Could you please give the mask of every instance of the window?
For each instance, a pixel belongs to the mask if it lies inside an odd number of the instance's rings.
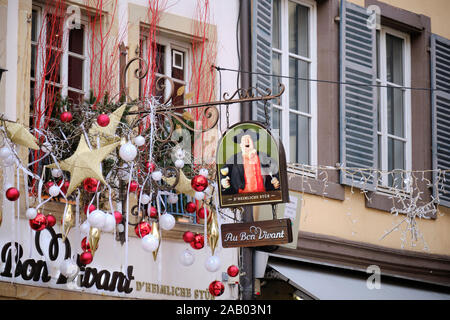
[[[172,97],[172,102],[175,106],[184,104],[184,94],[178,96],[177,93],[180,87],[188,85],[187,84],[188,75],[187,70],[189,50],[190,45],[179,41],[175,41],[170,39],[160,38],[156,44],[155,55],[155,66],[149,66],[149,76],[142,80],[140,86],[140,96],[144,96],[145,87],[151,85],[151,73],[154,69],[155,83],[162,76],[168,76],[174,81],[174,93]],[[141,35],[140,56],[142,57],[148,62],[151,50],[148,50],[149,41],[146,35]],[[153,84],[152,93],[153,96],[163,98],[167,98],[171,90],[170,85],[166,83],[166,89],[161,90]]]
[[[403,189],[407,187],[405,184],[406,177],[399,171],[395,173],[395,170],[411,170],[411,129],[410,90],[406,90],[401,87],[410,87],[410,45],[408,35],[392,30],[383,27],[377,34],[377,83],[382,86],[378,89],[378,167],[384,172],[394,172],[380,177],[382,186]]]
[[[65,26],[65,24],[60,17],[56,18],[49,13],[43,13],[44,10],[38,6],[33,6],[32,15],[31,50],[31,81],[30,85],[31,93],[31,108],[37,103],[47,108],[50,104],[55,103],[55,97],[59,95],[63,97],[68,97],[70,102],[74,103],[78,103],[82,102],[89,90],[87,47],[87,22],[83,20],[79,29],[74,28],[70,29]],[[40,101],[35,101],[35,99],[40,99]]]
[[[304,169],[317,164],[317,151],[316,138],[317,134],[316,99],[316,83],[300,79],[316,79],[316,62],[315,7],[314,3],[282,0],[273,1],[272,28],[272,73],[278,75],[288,75],[290,78],[281,78],[273,77],[273,91],[278,92],[278,82],[282,82],[286,88],[285,93],[272,106],[271,124],[274,133],[278,132],[286,150],[286,155],[289,163],[298,164]]]

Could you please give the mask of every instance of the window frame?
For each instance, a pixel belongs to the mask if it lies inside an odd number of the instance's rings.
[[[389,138],[401,141],[405,143],[404,156],[404,170],[409,173],[412,169],[412,120],[411,97],[411,91],[403,88],[403,105],[404,117],[403,121],[404,131],[404,138],[389,134],[388,129],[387,98],[389,89],[385,86],[400,87],[411,87],[411,40],[409,34],[384,26],[379,29],[379,43],[377,42],[378,55],[377,60],[379,63],[379,74],[376,78],[377,85],[380,85],[378,99],[379,117],[380,123],[377,129],[377,135],[381,140],[381,146],[379,147],[378,166],[382,173],[378,180],[378,191],[389,193],[399,191],[410,193],[411,187],[408,183],[405,187],[400,189],[389,185],[388,168],[388,160],[389,156],[388,143]],[[402,55],[403,61],[403,86],[387,81],[386,34],[394,36],[403,40],[403,51]]]
[[[189,80],[191,76],[191,71],[188,67],[191,60],[192,62],[192,48],[190,42],[185,42],[173,38],[168,35],[163,34],[158,37],[156,43],[165,47],[164,52],[164,74],[155,72],[155,77],[168,76],[175,83],[185,86],[185,92],[188,92],[189,88]],[[172,72],[174,55],[172,50],[182,52],[184,56],[182,63],[184,74],[184,81],[172,77]],[[147,27],[141,27],[140,35],[140,39],[143,46],[140,51],[144,54],[147,50],[148,39],[145,33]],[[171,91],[170,85],[166,83],[164,99],[167,99]],[[140,58],[142,58],[148,63],[145,55]],[[142,88],[140,85],[140,97],[142,94]],[[150,73],[150,65],[148,65]],[[183,101],[185,104],[185,100],[183,97]],[[140,81],[144,81],[145,78]]]
[[[63,34],[62,49],[54,48],[57,50],[62,50],[61,60],[59,65],[60,73],[60,83],[56,83],[45,79],[46,78],[38,79],[36,76],[42,74],[42,70],[44,66],[44,63],[41,52],[37,57],[35,67],[35,77],[30,77],[30,80],[35,82],[35,89],[38,81],[44,81],[46,85],[50,85],[55,86],[61,89],[61,97],[68,97],[68,90],[73,91],[84,95],[85,98],[88,97],[90,88],[89,69],[90,71],[89,50],[90,27],[87,15],[82,15],[79,23],[84,27],[83,46],[83,56],[69,51],[69,38],[70,30],[64,21]],[[69,57],[70,55],[83,60],[83,90],[73,88],[68,86],[69,76],[68,71],[69,63]],[[36,28],[37,36],[36,41],[31,41],[31,45],[36,47],[40,45],[39,40],[39,34],[42,29],[41,39],[46,39],[46,17],[43,17],[43,7],[37,4],[33,4],[31,9],[37,11],[37,19]],[[40,100],[41,105],[45,105],[45,89]],[[47,50],[47,45],[45,42],[45,50]]]
[[[305,0],[280,0],[280,30],[280,49],[272,47],[271,54],[276,53],[281,56],[281,75],[285,75],[289,70],[289,60],[291,57],[309,63],[309,79],[317,79],[317,9],[315,1]],[[305,175],[312,177],[317,177],[318,145],[317,135],[318,125],[317,96],[317,82],[313,81],[309,81],[309,113],[304,112],[290,108],[289,99],[290,99],[289,90],[289,78],[283,77],[279,80],[285,87],[285,91],[279,100],[281,104],[273,103],[271,107],[281,111],[281,128],[278,136],[280,137],[285,149],[286,155],[286,159],[290,159],[290,118],[290,114],[293,113],[310,119],[309,137],[309,164],[292,164],[288,166],[288,171],[294,173]],[[309,8],[308,42],[309,57],[305,57],[300,55],[289,52],[289,1]]]

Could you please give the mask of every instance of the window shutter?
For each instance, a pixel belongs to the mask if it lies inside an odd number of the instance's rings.
[[[272,87],[272,80],[270,75],[272,72],[272,0],[253,0],[252,17],[252,72],[254,72],[252,79],[252,86],[264,92]],[[253,106],[252,119],[264,123],[271,119],[267,119],[264,111],[265,105],[265,101],[258,101]]]
[[[435,35],[431,35],[431,82],[432,88],[439,89],[432,92],[433,140],[432,151],[433,157],[433,170],[450,170],[450,40]],[[437,190],[434,191],[435,196],[439,195],[441,205],[450,207],[450,173],[439,175],[435,171],[434,176],[434,184],[436,190],[436,183],[438,181]],[[446,90],[446,92],[439,90]]]
[[[347,168],[361,168],[366,169],[377,168],[378,148],[377,125],[377,92],[376,87],[370,86],[348,85],[340,85],[340,141],[341,165]],[[376,84],[376,28],[370,29],[367,24],[370,16],[366,9],[342,0],[340,14],[340,81],[345,83],[364,84]],[[374,177],[375,171],[369,169],[360,175],[357,171],[343,170],[341,174],[341,183],[374,191],[377,179]]]

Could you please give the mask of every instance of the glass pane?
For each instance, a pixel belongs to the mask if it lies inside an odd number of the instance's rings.
[[[273,51],[272,56],[272,74],[277,75],[281,75],[281,55]],[[278,88],[280,81],[281,83],[281,78],[273,77],[272,78],[272,92],[274,93],[278,92]],[[281,99],[280,97],[276,99],[275,103],[279,105],[281,104]]]
[[[310,112],[309,103],[309,81],[301,80],[295,80],[299,78],[306,79],[304,78],[309,78],[309,63],[304,61],[293,58],[289,58],[289,76],[291,77],[289,81],[289,97],[290,109],[292,109],[308,113]]]
[[[292,163],[310,164],[310,154],[309,140],[310,142],[309,118],[301,116],[296,114],[290,113],[289,126],[289,147],[290,157],[289,161]]]
[[[84,28],[82,25],[80,29],[75,29],[75,28],[70,30],[69,39],[69,51],[81,55],[85,54],[84,53]]]
[[[380,77],[380,32],[378,29],[376,32],[376,50],[377,68],[377,79],[381,78]]]
[[[387,81],[401,85],[403,85],[403,40],[397,37],[387,34],[386,37],[386,48],[387,70]]]
[[[281,111],[278,109],[272,106],[271,123],[271,131],[274,136],[279,138],[281,135],[280,129],[281,127]]]
[[[37,33],[38,15],[37,11],[36,10],[32,10],[32,24],[31,29],[32,27],[31,36],[31,41],[37,41],[38,37]]]
[[[274,0],[273,5],[273,9],[272,16],[273,14],[272,23],[272,47],[279,49],[281,48],[280,43],[280,37],[281,39],[280,30],[280,1],[278,0]]]
[[[309,8],[298,4],[293,2],[289,2],[289,43],[289,52],[297,54],[302,56],[309,57],[309,16]]]
[[[160,98],[158,99],[163,100],[164,98],[164,88],[160,88],[160,86],[156,85],[155,84],[152,91],[152,95],[156,98]],[[160,78],[161,77],[155,77],[155,83],[157,83]]]
[[[80,93],[68,90],[68,96],[70,103],[75,104],[79,104],[83,103],[84,96],[85,95]]]
[[[184,94],[180,96],[177,96],[177,92],[180,87],[184,86],[184,84],[179,84],[181,83],[174,82],[174,93],[172,97],[172,101],[173,105],[178,106],[183,105],[184,103]]]
[[[381,96],[381,91],[380,87],[377,87],[377,130],[380,131],[381,131]]]
[[[60,69],[61,55],[62,57],[61,51],[55,50],[51,50],[47,49],[46,52],[47,52],[46,63],[46,69],[45,80],[57,83],[60,83],[61,79],[60,78]]]
[[[378,150],[377,167],[378,169],[382,169],[382,136],[380,135],[378,135]]]
[[[176,51],[176,54],[173,53],[175,51],[173,50],[172,49],[172,56],[174,60],[173,62],[172,60],[172,73],[171,77],[177,79],[181,80],[185,80],[184,77],[184,68],[180,68],[176,66],[184,66],[183,59],[184,55],[183,52]]]
[[[156,54],[155,61],[156,67],[155,72],[162,74],[164,74],[164,69],[165,71],[164,64],[165,66],[164,59],[165,46],[164,46],[157,44],[156,45]]]
[[[58,48],[62,48],[63,33],[63,29],[64,21],[63,19],[59,17],[55,17],[54,15],[49,14],[47,15],[46,32],[46,41],[47,45],[53,47]]]
[[[388,125],[388,133],[400,137],[404,137],[404,113],[403,90],[401,89],[395,88],[387,88],[387,103]]]
[[[36,73],[36,51],[37,49],[35,45],[32,45],[31,48],[31,67],[30,74],[32,78],[34,78]]]
[[[391,171],[399,169],[405,169],[405,146],[404,142],[397,140],[389,138],[388,141],[388,171]],[[401,181],[401,173],[389,174],[389,185],[398,188],[403,188],[403,181]]]
[[[69,56],[68,73],[68,83],[69,87],[75,88],[81,90],[83,89],[83,65],[84,61],[81,59],[75,57]]]

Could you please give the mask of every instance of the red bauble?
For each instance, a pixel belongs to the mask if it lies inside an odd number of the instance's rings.
[[[135,232],[138,237],[142,238],[151,233],[152,229],[151,225],[147,222],[140,222],[135,228]]]
[[[156,208],[152,206],[150,206],[148,210],[148,211],[150,218],[157,218],[158,216],[158,212]]]
[[[83,186],[84,190],[90,193],[94,193],[97,191],[98,181],[97,179],[93,178],[86,178],[83,182]]]
[[[134,180],[130,182],[129,187],[129,192],[134,192],[138,189],[139,185],[136,181],[134,181]]]
[[[186,231],[183,235],[183,240],[187,243],[191,243],[194,239],[195,236],[193,232],[189,231]]]
[[[64,194],[66,194],[68,189],[70,185],[70,182],[68,181],[64,181],[62,185],[61,184],[61,180],[59,183],[58,181],[58,186],[60,185],[61,185],[60,190],[62,190],[60,191]]]
[[[194,238],[192,242],[190,242],[191,247],[197,250],[202,249],[204,246],[204,236],[198,233],[194,235]]]
[[[122,213],[117,211],[116,212],[115,210],[114,215],[116,222],[116,224],[120,224],[122,220],[123,216],[122,218]]]
[[[236,277],[239,273],[239,268],[236,266],[234,265],[230,265],[232,266],[229,266],[227,270],[227,274],[231,277]]]
[[[90,205],[89,206],[89,213],[90,213],[95,210],[96,210],[96,207],[92,204]],[[88,212],[88,205],[85,205],[84,210],[84,212],[87,216]]]
[[[97,117],[97,122],[100,127],[107,127],[110,122],[110,118],[109,116],[105,114],[102,114]]]
[[[44,214],[38,213],[36,217],[33,219],[29,220],[30,227],[34,230],[36,231],[40,231],[46,228],[47,224],[47,220]]]
[[[194,190],[198,192],[202,192],[203,191],[207,188],[208,184],[208,181],[206,177],[202,175],[197,175],[193,177],[191,181],[191,185]]]
[[[56,223],[56,218],[52,215],[50,214],[46,216],[47,224],[48,227],[53,227]]]
[[[156,168],[155,164],[150,162],[146,162],[145,164],[146,170],[148,173],[152,173],[155,169]]]
[[[80,262],[85,265],[89,264],[93,261],[93,257],[91,253],[89,252],[83,252],[80,256]]]
[[[222,295],[225,289],[223,283],[220,281],[213,281],[209,286],[209,291],[212,295],[216,297]]]
[[[56,184],[52,181],[48,181],[44,186],[47,193],[48,193],[48,192],[50,188],[51,187]]]
[[[204,219],[205,217],[206,216],[207,216],[209,220],[210,216],[210,213],[208,209],[204,207],[200,208],[197,212],[197,219]]]
[[[193,202],[188,202],[186,205],[186,210],[188,213],[192,213],[196,212],[197,208],[197,205]]]
[[[20,193],[17,188],[13,187],[10,187],[6,192],[6,196],[9,201],[15,201],[19,198],[20,194]]]
[[[85,237],[82,239],[81,246],[82,250],[85,252],[91,252],[91,250],[88,240],[87,242],[87,237]]]
[[[71,113],[66,111],[67,112],[63,112],[60,116],[60,119],[61,121],[66,123],[72,121],[73,117]]]

